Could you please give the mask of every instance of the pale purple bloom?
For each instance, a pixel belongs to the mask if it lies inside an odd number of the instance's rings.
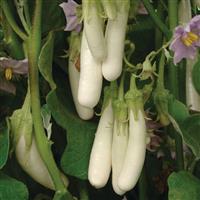
[[[182,60],[184,58],[194,59],[196,55],[197,51],[197,48],[200,47],[200,15],[198,15],[193,18],[190,21],[185,27],[181,26],[178,26],[175,30],[172,43],[171,42],[170,48],[173,52],[174,50],[174,64],[176,64]]]
[[[8,81],[11,80],[13,75],[27,75],[28,73],[28,61],[27,59],[21,60],[16,60],[11,58],[1,57],[0,60],[0,72],[3,72],[4,76],[0,81],[0,90],[3,91],[10,93],[15,94],[16,90],[15,86],[12,82]],[[7,72],[6,70],[8,70],[8,72]],[[8,75],[6,74],[8,73]]]
[[[21,60],[16,60],[11,58],[1,57],[0,60],[0,68],[4,70],[6,70],[6,68],[10,68],[11,69],[13,74],[15,74],[24,75],[28,73],[28,61],[27,59]]]
[[[77,7],[80,5],[76,3],[76,2],[72,0],[68,0],[67,4],[66,2],[65,2],[59,5],[63,10],[67,21],[67,24],[64,30],[66,31],[70,31],[75,30],[76,32],[80,32],[82,27],[81,23],[80,23],[76,14],[77,14]]]
[[[14,96],[16,93],[16,88],[14,84],[9,81],[2,79],[4,80],[0,80],[0,91],[2,91],[13,94]]]

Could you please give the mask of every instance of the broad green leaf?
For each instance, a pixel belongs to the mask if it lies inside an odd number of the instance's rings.
[[[6,123],[1,124],[2,126],[0,128],[0,169],[4,168],[3,167],[6,163],[8,157],[9,149],[9,126],[8,121],[6,126]]]
[[[70,92],[69,83],[66,77],[62,74],[58,73],[56,78],[57,88],[56,90],[52,90],[48,95],[46,100],[48,106],[51,111],[53,117],[57,123],[67,131],[67,146],[62,156],[61,161],[61,166],[65,173],[76,177],[82,179],[87,179],[87,175],[89,159],[93,141],[96,129],[96,124],[90,121],[85,121],[80,119],[76,113],[72,100],[72,96]]]
[[[45,79],[49,84],[51,88],[51,89],[55,89],[56,87],[55,83],[53,79],[52,72],[53,55],[54,41],[54,34],[53,32],[49,32],[47,39],[45,43],[42,48],[39,58],[39,68],[40,72]]]
[[[174,172],[169,176],[168,181],[169,190],[168,197],[169,200],[199,200],[200,196],[200,180],[188,172],[184,171],[181,171],[177,173]]]
[[[188,116],[189,118],[189,112],[187,108],[183,103],[179,101],[174,98],[170,98],[168,105],[168,111],[169,113],[174,119],[177,123],[182,123]]]
[[[78,116],[73,113],[71,109],[72,105],[69,104],[69,100],[66,98],[64,103],[57,97],[62,94],[57,93],[53,91],[47,96],[47,103],[51,111],[54,118],[58,124],[67,130],[67,138],[68,144],[62,157],[61,162],[61,166],[65,173],[76,177],[82,179],[87,179],[87,173],[90,154],[96,128],[96,124],[89,122],[81,120]]]
[[[28,200],[28,190],[26,186],[21,182],[4,174],[0,173],[0,200]]]
[[[198,60],[193,67],[192,72],[192,78],[193,84],[197,92],[200,94],[200,60]]]
[[[182,134],[183,134],[183,138],[185,142],[192,150],[194,154],[197,158],[198,160],[200,157],[200,115],[198,114],[190,116],[184,120],[181,126]]]

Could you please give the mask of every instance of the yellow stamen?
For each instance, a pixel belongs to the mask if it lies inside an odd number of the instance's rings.
[[[190,46],[195,42],[198,41],[199,37],[199,36],[192,32],[187,33],[187,36],[186,37],[182,37],[182,40],[185,46],[189,47]]]
[[[12,78],[13,73],[12,68],[8,67],[5,69],[5,76],[6,80],[11,80]]]

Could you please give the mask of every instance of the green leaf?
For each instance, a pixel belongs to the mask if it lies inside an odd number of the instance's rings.
[[[9,149],[9,126],[8,121],[6,126],[4,122],[2,127],[0,127],[0,169],[4,168],[3,167],[6,163],[8,157]]]
[[[64,1],[62,0],[45,0],[47,1],[43,1],[43,9],[44,7],[42,14],[42,32],[45,33],[46,33],[52,30],[59,29],[61,29],[60,28],[64,30],[64,27],[66,23],[64,13],[62,9],[62,8],[58,5]],[[31,0],[31,2],[35,2],[33,1]]]
[[[198,114],[190,116],[184,120],[181,126],[182,134],[183,134],[183,138],[185,142],[192,150],[194,154],[197,158],[198,160],[200,157],[200,115]]]
[[[56,88],[56,85],[53,79],[52,72],[53,53],[54,43],[54,34],[53,32],[49,32],[47,39],[45,43],[42,48],[39,58],[39,68],[40,72],[44,78],[49,84],[52,90]]]
[[[28,190],[26,186],[21,182],[2,173],[0,173],[0,200],[28,200]]]
[[[188,116],[189,118],[189,112],[187,108],[183,103],[172,97],[173,98],[170,98],[168,105],[168,111],[169,113],[174,119],[177,123],[182,123]]]
[[[67,138],[68,144],[63,154],[61,161],[61,166],[65,173],[70,174],[68,175],[74,176],[81,179],[87,179],[87,173],[90,154],[96,128],[96,124],[89,122],[81,120],[78,116],[74,114],[71,109],[72,105],[69,104],[69,100],[65,98],[65,104],[62,103],[58,97],[62,94],[52,91],[47,97],[47,103],[51,111],[54,118],[58,124],[67,130]]]
[[[192,78],[193,84],[197,92],[200,94],[200,58],[195,64],[193,67],[192,72]]]
[[[58,72],[56,77],[57,89],[50,92],[47,96],[46,102],[48,106],[51,111],[53,117],[57,123],[59,125],[67,131],[67,146],[62,156],[61,161],[61,166],[65,173],[78,178],[83,179],[87,179],[87,175],[90,153],[95,133],[97,124],[90,121],[85,121],[80,119],[77,114],[74,107],[72,96],[70,92],[69,83],[67,79],[61,71],[60,75]]]
[[[177,173],[174,172],[169,176],[168,181],[169,188],[168,199],[171,200],[199,200],[200,196],[200,180],[198,179],[188,172],[184,171],[181,171]]]

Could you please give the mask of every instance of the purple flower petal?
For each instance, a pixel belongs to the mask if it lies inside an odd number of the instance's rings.
[[[174,64],[176,64],[182,60],[184,58],[194,59],[197,52],[197,47],[200,47],[200,15],[198,15],[193,18],[190,21],[185,27],[181,26],[176,27],[173,37],[173,40],[169,48],[173,51],[174,51]]]
[[[28,73],[28,61],[27,59],[21,60],[16,60],[11,58],[1,57],[0,60],[0,68],[7,69],[5,68],[10,68],[12,69],[14,74],[21,74],[23,75]]]
[[[66,18],[67,24],[64,30],[66,31],[70,31],[75,30],[76,32],[80,32],[82,27],[81,23],[79,23],[76,13],[76,8],[80,5],[78,4],[74,1],[72,0],[68,0],[68,1],[66,4],[65,2],[59,5],[63,10]]]
[[[0,90],[6,92],[10,93],[14,95],[16,94],[16,89],[15,85],[10,82],[6,80],[0,80]]]

